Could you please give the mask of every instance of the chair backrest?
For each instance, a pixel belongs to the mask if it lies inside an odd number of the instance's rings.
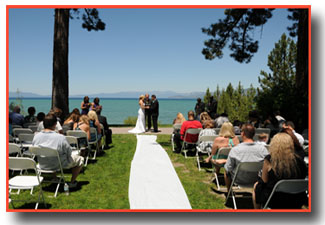
[[[21,128],[23,127],[20,125],[12,125],[12,129]]]
[[[88,138],[88,137],[87,133],[81,130],[68,130],[67,132],[67,136],[73,136],[79,138],[79,137]]]
[[[176,123],[177,124],[173,124],[173,129],[174,131],[182,129],[181,128],[182,124]]]
[[[9,154],[16,153],[18,153],[20,156],[21,152],[20,146],[14,143],[9,143]]]
[[[245,185],[252,185],[256,182],[258,177],[258,173],[262,170],[263,165],[263,161],[259,161],[261,162],[240,162],[236,168],[235,173],[233,180],[233,182],[238,184]],[[242,180],[244,180],[242,176],[245,176],[245,181]]]
[[[211,141],[212,142],[219,136],[215,135],[209,135],[205,136],[199,136],[199,142],[206,142]]]
[[[18,135],[18,140],[19,138],[20,143],[32,143],[34,136],[34,134],[22,133]]]
[[[38,157],[56,157],[59,165],[60,171],[61,169],[61,174],[63,177],[63,171],[61,161],[59,156],[59,152],[57,150],[46,147],[38,146],[31,146],[29,149],[30,152]]]
[[[279,192],[291,194],[296,194],[304,192],[308,190],[308,180],[304,179],[285,179],[277,182],[272,191],[264,207],[265,210],[267,208],[270,201],[271,201],[272,197],[275,192]]]
[[[188,128],[185,132],[184,138],[184,142],[189,143],[196,144],[198,142],[198,138],[197,139],[195,142],[188,142],[187,139],[187,135],[197,135],[197,137],[198,137],[200,132],[201,130],[201,128]]]
[[[77,137],[73,136],[66,136],[66,138],[71,147],[73,147],[76,149],[74,150],[79,150],[78,139]]]
[[[45,147],[35,146],[31,146],[29,149],[31,153],[37,156],[46,157],[58,157],[58,152],[57,150]]]
[[[97,133],[97,128],[93,127],[90,127],[90,136],[93,137],[94,135],[95,139],[95,140],[92,141],[97,141],[98,138]]]
[[[29,128],[29,126],[36,126],[36,122],[26,122],[28,123],[24,123],[23,126],[25,128]]]
[[[221,128],[214,128],[215,131],[218,136],[219,133]]]
[[[34,169],[36,172],[36,164],[34,160],[30,158],[20,157],[9,157],[9,169],[12,170],[21,170]]]
[[[30,129],[35,133],[37,131],[38,127],[37,125],[29,125],[28,128]]]
[[[217,157],[216,157],[217,159],[222,157],[219,156],[223,156],[223,158],[226,156],[228,156],[231,149],[231,147],[221,147],[217,152]]]
[[[18,135],[23,133],[26,134],[33,134],[33,131],[31,129],[27,128],[15,128],[14,127],[13,132],[14,137],[18,137]]]

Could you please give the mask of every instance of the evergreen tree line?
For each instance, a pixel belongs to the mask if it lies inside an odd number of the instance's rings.
[[[239,120],[243,122],[248,121],[248,116],[250,111],[255,110],[258,112],[261,122],[270,116],[273,116],[273,113],[279,111],[282,116],[286,119],[294,122],[296,126],[296,130],[301,131],[306,128],[302,121],[307,118],[303,118],[305,109],[308,109],[308,101],[305,101],[305,96],[299,95],[297,91],[295,80],[296,80],[297,46],[295,42],[284,34],[283,34],[273,49],[268,56],[268,65],[270,73],[261,70],[258,80],[260,87],[258,88],[254,88],[252,83],[248,89],[244,89],[240,82],[235,90],[231,83],[229,83],[226,89],[220,90],[219,84],[213,94],[214,98],[218,101],[217,113],[220,114],[226,112],[228,115],[230,121]],[[207,103],[212,94],[208,88],[204,97],[204,102]]]

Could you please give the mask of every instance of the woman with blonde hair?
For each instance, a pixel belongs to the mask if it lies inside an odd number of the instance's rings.
[[[232,123],[228,122],[224,122],[226,123],[223,123],[220,130],[219,135],[215,140],[213,144],[211,154],[206,160],[207,164],[210,160],[216,167],[216,171],[218,175],[218,173],[222,164],[226,163],[226,158],[224,159],[216,159],[216,156],[219,149],[223,147],[233,147],[239,144],[239,140],[237,136],[235,135],[234,130]]]
[[[89,122],[89,126],[92,127],[96,128],[97,132],[97,138],[99,142],[101,139],[102,134],[101,133],[101,129],[99,121],[97,115],[95,111],[89,111],[88,114]],[[91,133],[90,136],[91,136],[90,141],[92,141],[96,140],[96,135],[95,133]]]
[[[139,104],[138,116],[135,128],[132,129],[127,132],[136,134],[139,133],[144,133],[145,131],[145,110],[147,107],[148,110],[149,106],[145,107],[144,100],[145,96],[143,95],[142,94],[139,98],[138,104]]]
[[[178,116],[174,119],[173,124],[182,124],[185,120],[186,122],[186,120],[182,113],[178,112],[177,115]]]
[[[89,119],[87,115],[82,115],[81,117],[80,115],[79,122],[74,124],[74,128],[72,129],[77,130],[81,130],[87,133],[88,139],[89,141],[91,137],[90,136],[90,130],[89,123]]]
[[[286,179],[305,179],[307,173],[307,169],[305,163],[302,158],[295,153],[294,144],[292,138],[287,133],[279,133],[273,137],[269,148],[270,154],[265,157],[263,166],[261,179],[254,185],[253,200],[254,208],[256,209],[260,208],[261,204],[265,204],[275,185],[279,180]],[[291,209],[300,208],[305,203],[307,198],[306,193],[293,194],[275,193],[272,198],[269,204],[271,208]]]

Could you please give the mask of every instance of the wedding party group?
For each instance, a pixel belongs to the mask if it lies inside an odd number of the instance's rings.
[[[152,132],[156,133],[159,132],[158,129],[159,104],[155,94],[151,95],[151,99],[148,95],[150,94],[140,95],[138,104],[139,104],[138,116],[136,124],[136,126],[132,129],[127,132],[137,134],[146,132],[151,131],[151,125],[152,127],[153,125],[153,130]],[[146,120],[148,128],[146,130]]]

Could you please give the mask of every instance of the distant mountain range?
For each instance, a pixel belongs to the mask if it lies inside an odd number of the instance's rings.
[[[158,98],[179,99],[195,99],[199,97],[202,98],[205,94],[205,92],[199,92],[183,93],[179,93],[171,91],[150,91],[149,94],[155,94]],[[145,94],[143,92],[135,91],[131,92],[123,92],[111,93],[107,93],[89,94],[88,96],[91,98],[97,97],[102,98],[138,98],[141,94]],[[19,94],[16,92],[9,92],[9,98],[18,98],[16,97],[25,98],[49,98],[52,96],[48,95],[41,95],[29,92],[19,92]],[[72,95],[68,97],[72,98],[83,98],[86,94],[84,95]]]

